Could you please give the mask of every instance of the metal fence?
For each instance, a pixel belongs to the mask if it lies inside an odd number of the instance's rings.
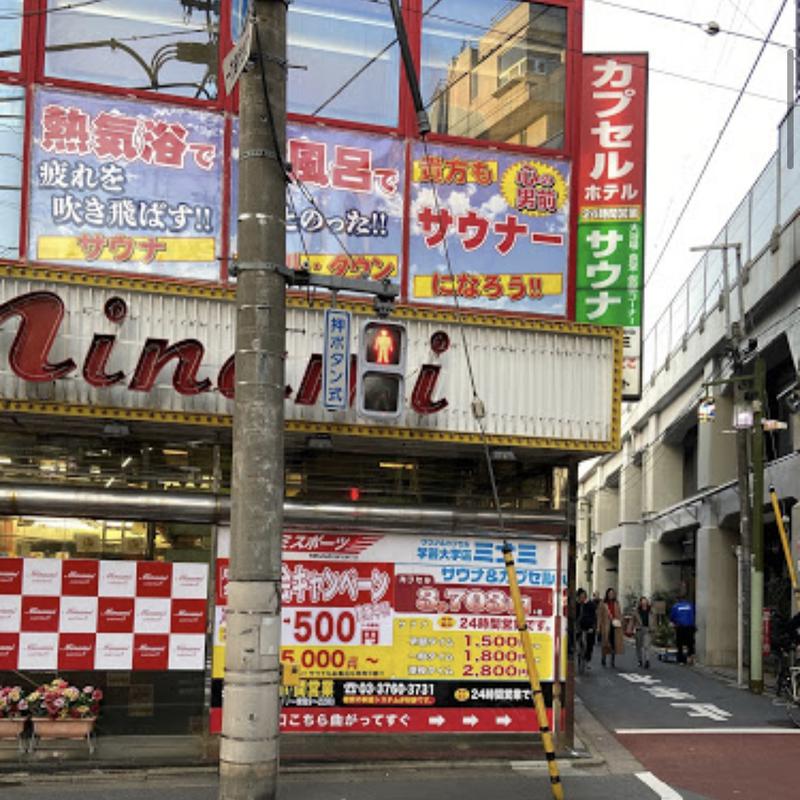
[[[795,106],[779,127],[779,147],[748,193],[733,213],[712,244],[740,244],[742,264],[754,263],[769,245],[775,231],[790,221],[800,207],[800,107]],[[721,250],[710,250],[704,254],[661,315],[645,336],[643,347],[643,381],[647,382],[663,367],[671,354],[681,347],[684,341],[720,303],[725,287],[723,273],[724,255]],[[735,319],[739,316],[735,251],[731,247],[728,251],[728,287],[731,318]]]

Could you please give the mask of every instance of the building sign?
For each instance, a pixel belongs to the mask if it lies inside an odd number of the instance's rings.
[[[494,539],[407,535],[328,534],[306,532],[283,535],[281,663],[299,667],[300,684],[283,688],[281,723],[282,732],[427,733],[530,731],[536,726],[524,656],[518,636],[500,542]],[[563,594],[566,583],[562,545],[549,539],[529,539],[513,541],[521,588],[541,680],[549,699],[554,681],[560,678]],[[215,612],[213,679],[218,682],[224,677],[225,597]],[[227,574],[228,531],[221,534],[217,576]],[[218,728],[221,708],[212,709],[212,727]]]
[[[205,665],[205,643],[208,566],[198,563],[135,562],[14,558],[0,558],[0,647],[0,670],[84,671],[89,670],[203,670]]]
[[[641,358],[643,282],[647,77],[647,55],[624,55],[583,56],[583,91],[581,115],[581,150],[578,175],[579,214],[578,219],[576,320],[624,327],[623,399],[634,400],[641,396]]]
[[[98,269],[191,279],[220,280],[218,256],[220,243],[223,118],[210,113],[148,103],[41,88],[35,92],[28,249],[32,260]]]
[[[313,273],[353,278],[388,279],[399,284],[403,229],[404,143],[397,139],[290,122],[287,127],[287,155],[296,183],[290,184],[288,190],[291,200],[287,207],[287,263],[294,268],[305,266]]]
[[[324,407],[329,410],[345,410],[349,404],[350,370],[351,317],[349,312],[338,309],[327,308],[324,314],[323,386],[322,390]]]
[[[496,151],[417,144],[412,145],[413,168],[409,220],[410,232],[408,301],[453,306],[455,296],[465,308],[564,317],[567,312],[568,281],[567,272],[570,167],[568,162]],[[448,270],[445,248],[453,270]]]
[[[228,299],[163,295],[0,276],[0,406],[38,413],[81,414],[141,418],[166,412],[184,415],[187,423],[220,426],[230,425],[234,384],[235,305]],[[470,327],[472,365],[476,374],[503,376],[480,387],[487,410],[483,423],[491,444],[602,452],[617,448],[619,409],[618,383],[622,344],[618,329],[515,319]],[[347,382],[346,405],[333,419],[323,403],[324,309],[311,307],[299,299],[290,299],[287,314],[285,419],[289,428],[310,433],[336,425],[336,433],[480,444],[483,436],[471,412],[472,394],[465,357],[450,317],[434,311],[403,315],[407,351],[403,409],[399,417],[376,427],[357,418],[355,352],[358,324],[350,332],[350,376]],[[374,313],[367,305],[350,306],[365,317]],[[42,385],[36,393],[29,384]]]

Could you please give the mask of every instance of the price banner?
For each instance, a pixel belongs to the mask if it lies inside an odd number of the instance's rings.
[[[529,681],[503,562],[501,542],[487,538],[424,537],[413,535],[362,535],[286,533],[283,540],[281,661],[299,669],[300,682],[283,688],[281,725],[285,732],[496,732],[528,730],[535,724]],[[553,682],[560,679],[558,668],[565,580],[559,542],[526,539],[513,542],[523,600],[545,697],[551,698]],[[224,608],[218,591],[213,678],[220,683],[224,673]],[[217,576],[227,575],[227,535],[220,540]],[[212,709],[212,729],[218,726],[221,709]]]

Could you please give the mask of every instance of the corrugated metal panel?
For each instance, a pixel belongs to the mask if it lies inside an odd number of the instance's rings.
[[[5,399],[49,401],[59,403],[191,413],[230,414],[232,405],[216,388],[217,373],[234,349],[234,305],[226,300],[165,295],[82,285],[52,284],[26,279],[0,279],[0,304],[28,292],[45,290],[57,294],[65,305],[65,315],[51,353],[51,362],[70,357],[79,365],[69,376],[54,383],[36,384],[22,381],[10,370],[7,355],[19,325],[14,317],[0,325],[0,396]],[[537,446],[557,446],[564,442],[614,445],[619,411],[618,376],[619,339],[606,329],[578,335],[570,326],[502,324],[463,326],[479,397],[486,406],[485,430],[492,436],[518,440],[538,440]],[[405,397],[410,395],[422,364],[439,364],[442,368],[434,399],[447,398],[448,406],[437,414],[421,415],[410,409],[390,427],[469,437],[480,432],[471,412],[472,392],[460,325],[422,313],[407,321],[409,340]],[[107,371],[122,370],[130,380],[147,337],[163,338],[171,342],[194,337],[205,345],[205,355],[199,377],[209,377],[215,385],[211,391],[191,398],[177,393],[171,383],[172,368],[164,369],[151,393],[133,392],[125,384],[105,389],[92,388],[81,376],[83,361],[95,333],[117,334],[118,338]],[[322,306],[290,308],[287,315],[287,384],[298,390],[310,355],[323,352]],[[354,426],[362,423],[352,410],[332,413],[319,406],[300,406],[291,397],[286,404],[287,421]],[[103,314],[104,303],[113,296],[123,297],[128,306],[128,318],[120,325],[108,321]],[[431,349],[431,336],[445,330],[451,341],[450,349],[440,356]]]

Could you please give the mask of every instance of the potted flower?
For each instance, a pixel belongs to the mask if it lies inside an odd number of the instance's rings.
[[[101,691],[91,686],[86,686],[81,689],[60,678],[56,678],[51,683],[40,686],[26,698],[33,726],[32,750],[37,739],[86,739],[91,753],[94,749],[91,738],[103,695]]]
[[[0,691],[0,739],[19,739],[24,729],[28,710],[28,703],[21,686],[1,686]]]

